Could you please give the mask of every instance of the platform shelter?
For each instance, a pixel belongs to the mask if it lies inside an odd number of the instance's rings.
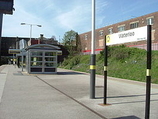
[[[28,73],[40,73],[38,74],[42,73],[46,74],[57,73],[57,60],[58,52],[60,52],[60,48],[57,46],[45,44],[35,44],[37,45],[32,45],[28,47],[24,50],[26,50],[26,69]]]

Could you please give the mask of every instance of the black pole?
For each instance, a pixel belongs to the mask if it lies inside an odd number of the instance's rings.
[[[3,17],[3,13],[0,13],[0,66],[2,64],[1,59],[1,43],[2,37],[1,39],[2,35],[1,37],[2,31],[2,25]]]
[[[96,71],[95,67],[96,63],[95,64],[96,59],[96,55],[95,54],[91,54],[91,58],[90,69],[90,97],[91,99],[95,99],[95,75]]]
[[[108,47],[106,44],[106,35],[105,37],[105,42],[104,55],[104,99],[103,104],[107,104],[107,58],[108,54],[107,56],[108,51],[107,53]]]
[[[150,117],[150,102],[151,88],[151,76],[150,72],[151,68],[151,25],[148,25],[147,28],[147,65],[146,80],[146,100],[145,115],[145,119],[149,119]]]

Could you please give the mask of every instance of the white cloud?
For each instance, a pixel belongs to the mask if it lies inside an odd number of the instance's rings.
[[[69,29],[73,29],[79,24],[82,19],[81,18],[83,15],[77,11],[80,11],[81,9],[81,7],[78,7],[74,9],[73,10],[62,14],[57,17],[57,19],[63,28],[64,27],[65,27]]]
[[[33,0],[35,1],[30,0],[24,1],[16,0],[14,4],[16,11],[14,11],[13,15],[5,15],[4,20],[3,32],[3,36],[11,35],[12,36],[16,35],[17,36],[23,36],[27,37],[29,34],[29,26],[21,26],[20,23],[25,22],[25,23],[36,24],[41,24],[43,28],[33,27],[32,34],[33,37],[37,37],[42,33],[47,37],[52,37],[50,36],[54,35],[58,37],[60,35],[62,36],[66,32],[70,30],[74,30],[77,32],[81,33],[86,32],[91,30],[91,1],[84,1],[86,0],[76,1],[70,0],[66,2],[67,1],[62,1],[63,6],[62,4],[61,6],[61,1],[50,0],[44,1],[46,0]],[[104,17],[105,16],[97,16],[97,22],[98,24],[102,24]],[[102,4],[98,2],[102,9],[106,4]],[[98,6],[97,11],[98,12],[99,11],[99,7]]]
[[[80,5],[79,3],[78,7],[76,4],[71,10],[70,8],[68,12],[63,12],[65,13],[60,14],[56,17],[56,21],[58,21],[58,26],[59,24],[60,28],[67,30],[73,30],[77,31],[79,28],[81,31],[81,26],[83,30],[84,29],[89,30],[89,28],[91,24],[90,21],[91,23],[91,11],[90,6],[91,8],[90,4],[84,4]]]

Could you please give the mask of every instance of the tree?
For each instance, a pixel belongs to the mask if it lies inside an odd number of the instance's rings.
[[[64,34],[63,43],[64,46],[70,46],[77,45],[75,43],[76,39],[76,35],[78,33],[72,30],[70,31],[68,31]]]
[[[39,38],[41,41],[39,41],[43,44],[57,44],[59,42],[55,39],[57,38],[53,35],[51,38],[45,38],[42,33]]]
[[[73,55],[79,52],[77,52],[78,50],[78,46],[79,44],[78,39],[79,41],[78,37],[78,33],[72,30],[67,32],[64,34],[64,35],[62,43],[67,49],[70,54],[71,55]]]

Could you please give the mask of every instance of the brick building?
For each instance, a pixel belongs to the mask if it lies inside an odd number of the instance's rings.
[[[23,47],[28,47],[29,42],[28,44],[29,41],[30,43],[30,38],[20,37],[2,37],[1,44],[1,56],[12,56],[12,54],[9,54],[8,51],[10,49],[22,49],[21,46],[24,45],[26,45]],[[58,44],[58,42],[52,38],[45,38],[41,39],[41,37],[39,38],[31,38],[31,45],[38,44]],[[21,41],[24,40],[23,42]],[[43,38],[43,35],[42,36]]]
[[[29,40],[29,38],[19,37],[2,37],[1,46],[1,55],[4,56],[12,56],[12,54],[9,54],[8,51],[10,49],[20,49],[20,42],[19,41],[23,39],[24,40],[26,41],[26,44]]]
[[[107,26],[98,29],[97,28],[95,32],[96,34],[96,53],[98,53],[102,50],[104,49],[104,39],[105,35],[107,35],[124,31],[136,28],[141,27],[148,25],[152,25],[152,45],[153,45],[152,49],[154,50],[158,50],[158,12],[154,12],[146,15],[135,18],[134,18],[121,22]],[[90,54],[91,48],[91,32],[92,31],[80,34],[79,35],[79,36],[81,44],[82,53],[85,54]],[[136,47],[145,49],[146,47],[146,41],[139,41],[137,42],[131,42],[124,44],[127,45],[129,47]]]
[[[19,37],[2,37],[1,44],[0,49],[1,47],[1,60],[0,65],[3,64],[7,64],[8,62],[8,60],[11,60],[14,56],[14,58],[16,57],[15,53],[14,55],[9,53],[9,49],[19,49],[26,48],[28,47],[28,43],[30,39],[31,38]],[[58,44],[58,42],[53,38],[42,38],[44,39],[36,38],[32,38],[31,41],[31,45],[40,44],[46,44],[53,45],[59,47],[60,47],[60,48],[62,51],[62,55],[59,55],[58,58],[58,62],[62,62],[67,55],[69,54],[67,50],[64,47],[64,46]]]

